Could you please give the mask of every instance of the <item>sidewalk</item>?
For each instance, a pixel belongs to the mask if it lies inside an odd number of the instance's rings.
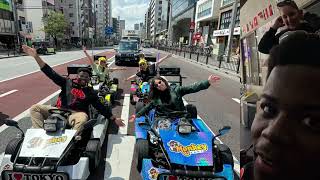
[[[205,62],[198,60],[200,61],[198,61],[191,59],[187,58],[187,56],[185,57],[180,55],[180,56],[169,52],[157,49],[154,48],[154,50],[158,51],[165,54],[173,54],[173,58],[175,56],[193,63],[198,64],[202,66],[208,67],[209,68],[215,71],[220,73],[225,74],[233,79],[233,80],[241,82],[240,81],[240,74],[237,74],[236,72],[226,69],[220,68],[214,64],[208,63],[207,65]]]

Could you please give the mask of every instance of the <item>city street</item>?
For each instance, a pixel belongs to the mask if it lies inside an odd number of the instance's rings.
[[[17,57],[19,58],[2,59],[1,63],[6,62],[10,68],[19,69],[10,74],[9,68],[1,69],[0,96],[1,118],[13,118],[18,121],[23,130],[32,127],[27,109],[32,105],[36,103],[54,103],[59,88],[52,82],[41,72],[32,72],[39,70],[36,63],[29,57]],[[239,104],[237,100],[239,96],[240,83],[226,76],[221,76],[220,82],[208,89],[195,94],[191,94],[184,97],[185,101],[190,104],[194,104],[197,108],[199,117],[203,119],[213,133],[217,133],[219,129],[226,125],[231,126],[231,132],[220,138],[222,142],[230,147],[235,158],[239,160],[240,140],[240,123],[239,119],[240,115]],[[88,179],[114,179],[116,178],[125,179],[129,176],[131,180],[139,180],[139,175],[135,168],[136,164],[136,156],[134,153],[134,128],[132,123],[128,123],[127,129],[119,130],[125,134],[113,135],[104,143],[104,159],[94,175]],[[184,59],[175,56],[163,62],[163,65],[176,66],[181,67],[181,73],[184,78],[183,85],[187,85],[198,81],[207,79],[210,74],[214,74],[212,70],[196,64],[188,62]],[[127,67],[127,71],[119,71],[112,74],[113,77],[117,77],[120,81],[120,86],[122,93],[116,105],[113,109],[113,113],[118,117],[127,117],[134,113],[134,107],[128,103],[128,99],[130,84],[122,80],[137,72],[137,67]],[[53,68],[61,74],[66,74],[66,64],[82,63],[88,63],[83,59],[84,55],[81,51],[74,52],[66,52],[55,55],[43,57],[46,62],[53,66],[58,65]],[[4,152],[5,147],[8,142],[17,135],[17,130],[2,125],[0,128],[0,154]],[[108,49],[101,54],[108,56],[113,67],[115,66],[113,62],[114,51]],[[110,162],[115,157],[120,158],[128,161],[124,162]],[[110,127],[109,133],[117,134],[117,128]],[[239,174],[239,163],[235,160],[235,169]],[[147,51],[158,53],[155,49],[148,49]],[[101,53],[99,50],[93,53]],[[161,58],[166,54],[160,54]],[[111,144],[117,142],[117,146]],[[116,140],[120,138],[120,143]]]

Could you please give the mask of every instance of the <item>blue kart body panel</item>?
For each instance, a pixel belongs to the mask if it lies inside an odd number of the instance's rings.
[[[177,130],[179,119],[178,117],[177,119],[171,120],[171,125],[167,128],[159,128],[157,131],[162,144],[168,156],[170,163],[179,165],[192,166],[209,166],[213,167],[214,165],[213,149],[214,135],[208,127],[204,123],[201,119],[192,119],[192,125],[197,129],[189,134],[180,134]],[[170,175],[170,170],[166,169],[159,168],[154,166],[151,159],[146,159],[146,157],[143,161],[142,169],[141,173],[142,179],[146,180],[163,179],[162,174]],[[147,122],[151,127],[155,122],[155,108],[148,112],[148,116],[143,116],[136,118],[135,125],[135,131],[136,139],[143,139],[148,140],[148,133],[149,129],[145,127],[142,127],[138,124]],[[215,172],[214,175],[221,176],[229,180],[233,180],[233,170],[231,164],[223,164],[223,171],[219,172]]]

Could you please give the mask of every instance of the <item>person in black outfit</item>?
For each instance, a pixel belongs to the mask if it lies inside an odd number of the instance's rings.
[[[61,87],[61,92],[59,95],[56,107],[45,105],[34,105],[30,108],[30,112],[33,128],[43,128],[43,124],[44,120],[48,118],[49,114],[49,109],[66,109],[71,110],[72,114],[68,118],[68,122],[72,127],[74,129],[78,131],[81,130],[82,126],[88,119],[89,105],[93,105],[102,115],[109,119],[114,121],[119,126],[124,126],[123,120],[117,118],[112,115],[111,108],[107,108],[100,102],[98,97],[92,88],[87,85],[90,79],[91,71],[87,68],[82,68],[78,70],[77,78],[73,80],[63,77],[57,73],[47,64],[40,58],[35,49],[24,45],[22,47],[24,52],[28,55],[34,57],[38,64],[41,69],[41,71],[57,85]]]
[[[292,0],[278,0],[277,6],[280,12],[280,16],[276,20],[273,25],[263,36],[260,41],[258,45],[258,49],[260,53],[268,54],[273,46],[279,44],[279,38],[285,33],[289,31],[302,30],[306,31],[310,33],[313,33],[317,31],[314,26],[310,26],[312,25],[306,21],[304,21],[304,18],[303,11],[299,9],[295,2]],[[280,27],[285,27],[285,29],[276,34],[279,28],[282,28]]]
[[[319,167],[320,155],[319,157],[320,147],[320,83],[320,63],[319,59],[320,45],[320,35],[313,33],[308,33],[304,31],[295,31],[282,39],[279,45],[275,46],[270,52],[268,60],[268,65],[267,80],[260,99],[257,103],[257,111],[251,129],[251,133],[253,145],[254,160],[244,165],[241,171],[241,180],[316,180],[320,179]]]

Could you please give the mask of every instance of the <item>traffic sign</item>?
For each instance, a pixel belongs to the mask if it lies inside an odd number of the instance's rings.
[[[105,29],[105,33],[106,35],[110,35],[113,34],[113,27],[106,27]]]

